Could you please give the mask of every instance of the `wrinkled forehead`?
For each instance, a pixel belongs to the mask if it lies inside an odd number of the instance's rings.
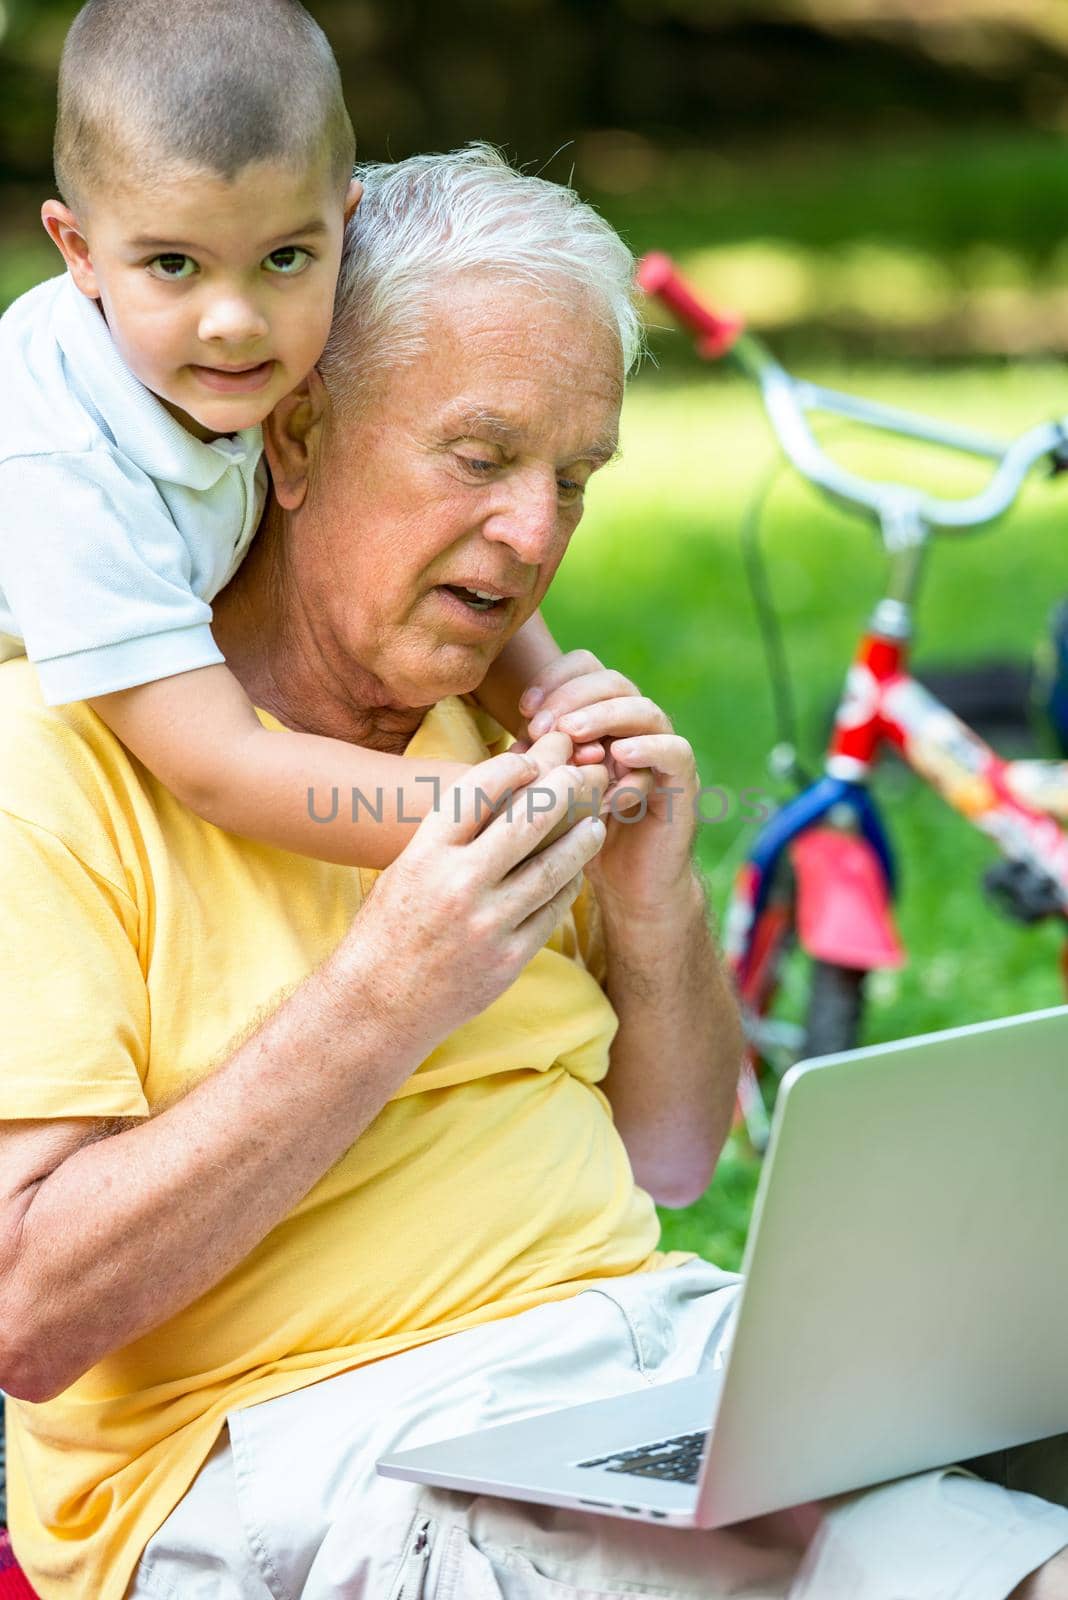
[[[567,461],[581,457],[597,467],[616,453],[624,382],[624,363],[619,332],[605,304],[583,286],[530,283],[524,279],[480,275],[446,283],[414,304],[397,324],[395,340],[383,340],[376,379],[363,384],[354,426],[375,428],[390,418],[420,432],[437,433],[444,439],[471,435],[491,440],[511,454],[538,447]],[[360,350],[350,348],[348,359],[359,376]]]

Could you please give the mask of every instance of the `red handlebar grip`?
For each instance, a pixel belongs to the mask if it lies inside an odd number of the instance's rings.
[[[658,298],[695,337],[698,353],[706,359],[718,359],[728,352],[744,329],[744,318],[732,313],[718,314],[702,304],[677,271],[671,259],[663,253],[654,252],[647,255],[640,262],[637,271],[637,283],[647,293]]]

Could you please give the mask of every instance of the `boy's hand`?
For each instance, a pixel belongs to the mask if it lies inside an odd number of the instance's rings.
[[[520,712],[528,718],[528,733],[532,739],[540,739],[551,730],[566,733],[574,742],[573,762],[577,765],[604,763],[610,783],[602,804],[608,806],[617,788],[624,784],[628,790],[645,791],[652,780],[649,774],[632,769],[613,755],[611,733],[620,727],[621,702],[642,698],[639,689],[621,673],[607,668],[588,650],[576,650],[560,656],[538,673],[519,701]],[[520,750],[530,747],[525,743],[512,748]]]

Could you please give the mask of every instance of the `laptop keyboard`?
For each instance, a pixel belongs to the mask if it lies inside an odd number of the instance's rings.
[[[598,1467],[608,1471],[684,1483],[696,1484],[707,1431],[701,1431],[651,1443],[604,1457],[577,1463],[581,1467],[589,1468]]]

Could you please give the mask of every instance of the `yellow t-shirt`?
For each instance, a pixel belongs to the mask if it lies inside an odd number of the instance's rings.
[[[587,1280],[662,1266],[651,1199],[637,1187],[600,1088],[617,1020],[598,982],[590,905],[582,902],[504,996],[435,1050],[307,1197],[219,1284],[165,1324],[99,1363],[60,1396],[40,1405],[8,1400],[9,1513],[15,1548],[42,1600],[120,1600],[145,1544],[180,1499],[213,1445],[225,1414],[455,1331],[577,1293]],[[339,943],[374,875],[253,844],[198,820],[132,758],[86,705],[44,708],[29,664],[11,661],[0,670],[0,872],[9,929],[0,976],[0,1117],[139,1116],[198,1082]],[[409,747],[410,755],[480,761],[498,728],[465,702],[450,698],[431,710]]]

